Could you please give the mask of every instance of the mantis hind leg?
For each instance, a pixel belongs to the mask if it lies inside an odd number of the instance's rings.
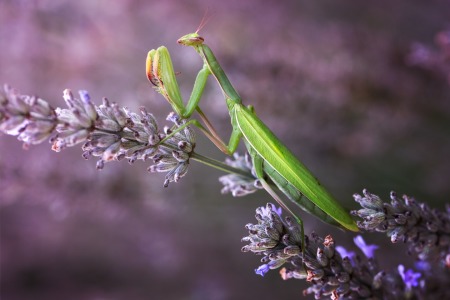
[[[255,170],[256,175],[260,181],[263,187],[281,207],[294,217],[294,218],[300,227],[301,235],[301,247],[302,255],[304,255],[305,249],[305,238],[303,221],[292,212],[286,205],[283,201],[276,193],[264,178],[263,164],[264,160],[253,151],[248,151],[254,153],[251,153]]]
[[[202,120],[205,124],[209,131],[207,132],[199,128],[224,154],[229,155],[233,154],[236,150],[242,135],[241,131],[239,130],[237,126],[233,126],[232,132],[230,136],[229,143],[227,144],[222,140],[217,132],[211,123],[198,105],[196,109]]]

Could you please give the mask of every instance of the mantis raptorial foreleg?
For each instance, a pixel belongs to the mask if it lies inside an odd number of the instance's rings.
[[[212,125],[199,106],[199,102],[203,93],[208,77],[212,74],[209,67],[205,64],[198,74],[195,81],[189,101],[184,105],[175,76],[169,52],[166,47],[162,46],[157,49],[149,51],[146,64],[146,73],[149,80],[155,87],[158,92],[162,94],[171,105],[175,112],[183,119],[189,119],[196,110],[207,128],[207,130],[197,121],[192,120],[188,123],[197,127],[223,152],[228,155],[233,154],[240,140],[239,131],[232,134],[228,146],[220,137]],[[180,131],[182,128],[178,128]]]

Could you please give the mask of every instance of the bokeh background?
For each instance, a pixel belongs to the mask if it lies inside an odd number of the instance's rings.
[[[183,94],[187,98],[201,63],[194,50],[176,45],[177,37],[196,30],[205,12],[211,17],[201,33],[214,51],[246,103],[254,105],[258,114],[313,171],[338,199],[349,209],[356,208],[351,195],[365,188],[387,199],[391,190],[410,195],[437,208],[443,208],[450,194],[450,119],[449,62],[443,51],[450,39],[444,32],[450,25],[450,2],[442,0],[292,1],[253,0],[196,1],[16,0],[0,0],[0,83],[8,83],[26,94],[36,94],[56,106],[63,106],[62,91],[66,88],[88,90],[99,105],[103,96],[133,110],[145,105],[163,123],[171,108],[161,96],[152,90],[144,74],[144,62],[148,50],[165,44],[171,52]],[[30,299],[294,299],[301,298],[305,283],[298,280],[283,281],[275,270],[262,277],[253,274],[260,257],[240,252],[246,224],[254,221],[255,208],[271,201],[263,191],[243,199],[220,194],[219,172],[193,162],[188,175],[179,182],[163,189],[163,175],[146,173],[147,163],[108,163],[102,171],[95,170],[95,160],[83,160],[79,146],[55,154],[45,142],[25,151],[14,137],[2,135],[0,139],[0,297],[5,300]],[[202,106],[224,136],[230,133],[229,117],[219,89],[210,81]],[[378,253],[381,266],[389,270],[399,263],[412,266],[403,246],[393,247],[383,235],[366,235],[368,243],[385,243]],[[352,234],[342,233],[303,214],[307,232],[314,230],[321,235],[332,234],[340,245],[352,247]],[[197,152],[221,160],[225,158],[205,138],[198,136]]]

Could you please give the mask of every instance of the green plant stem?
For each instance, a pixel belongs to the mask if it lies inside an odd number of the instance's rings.
[[[208,157],[202,155],[195,152],[192,152],[190,158],[199,162],[225,172],[239,175],[251,178],[255,177],[249,172],[244,171],[240,169],[232,167],[224,163]]]

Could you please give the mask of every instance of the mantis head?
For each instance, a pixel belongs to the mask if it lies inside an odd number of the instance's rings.
[[[204,40],[204,38],[200,36],[197,32],[195,32],[183,36],[177,40],[177,44],[178,43],[185,46],[195,46],[203,44]]]
[[[183,36],[177,40],[177,44],[178,43],[185,46],[191,46],[195,47],[200,45],[204,43],[204,38],[199,35],[198,33],[208,22],[208,21],[212,15],[208,14],[208,10],[207,8],[200,23],[200,24],[195,32]]]

